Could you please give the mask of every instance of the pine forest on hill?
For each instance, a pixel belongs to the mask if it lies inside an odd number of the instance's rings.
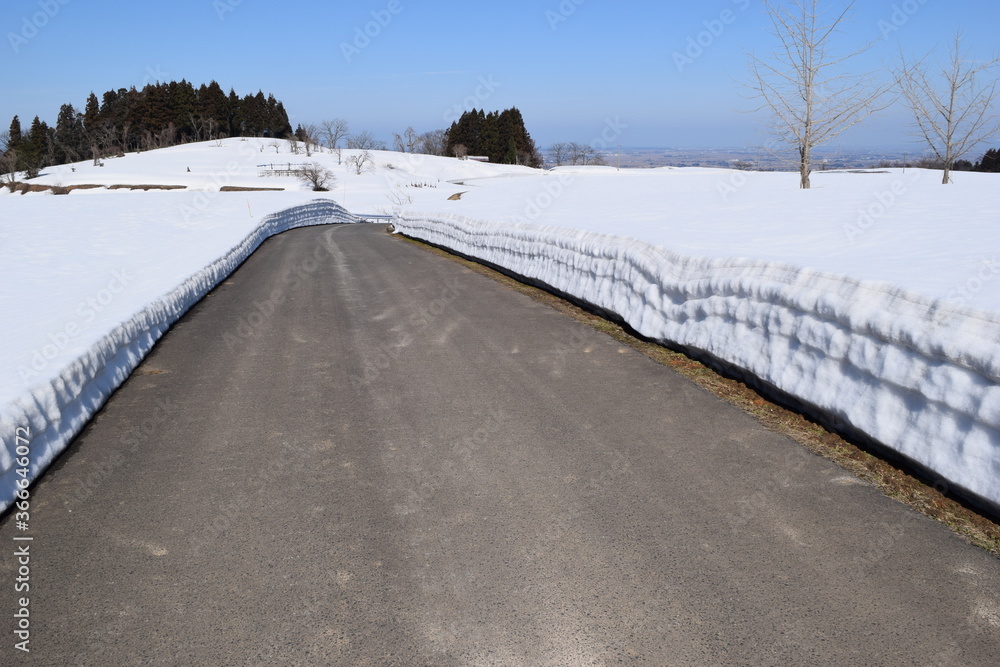
[[[95,93],[91,93],[82,112],[69,103],[60,108],[54,128],[35,116],[28,129],[24,130],[18,115],[13,118],[8,133],[0,172],[26,171],[29,178],[46,166],[90,159],[95,161],[131,151],[146,150],[230,136],[288,137],[292,132],[285,108],[272,94],[266,96],[261,91],[240,98],[232,88],[227,95],[216,81],[196,87],[183,80],[176,82],[148,84],[139,90],[134,87],[106,91],[100,101]]]

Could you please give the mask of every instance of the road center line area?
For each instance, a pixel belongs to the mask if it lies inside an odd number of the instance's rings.
[[[1000,561],[876,490],[630,348],[484,276],[387,234],[383,224],[297,229],[270,239],[237,271],[179,321],[31,492],[30,592],[17,592],[16,521],[10,512],[0,525],[3,612],[15,628],[19,598],[30,596],[30,654],[14,648],[18,636],[8,631],[0,660],[42,664],[647,665],[848,664],[991,665],[1000,663]]]

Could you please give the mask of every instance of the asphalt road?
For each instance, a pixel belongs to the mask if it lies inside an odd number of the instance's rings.
[[[14,650],[14,633],[5,631],[0,663],[62,665],[184,664],[447,665],[787,665],[791,664],[1000,665],[1000,561],[962,542],[942,526],[915,514],[638,353],[474,272],[385,233],[380,225],[300,229],[276,237],[178,323],[33,492],[32,506],[30,655]],[[13,630],[18,595],[13,516],[0,524],[0,610]]]

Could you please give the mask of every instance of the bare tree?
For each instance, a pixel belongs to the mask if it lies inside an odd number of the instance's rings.
[[[7,131],[2,131],[0,134],[0,154],[4,153],[9,147],[10,143],[10,133]]]
[[[330,170],[315,162],[297,169],[298,178],[307,185],[311,185],[314,191],[324,192],[329,190],[336,179],[334,174]]]
[[[303,134],[303,141],[307,156],[311,157],[313,152],[317,152],[321,144],[320,136],[322,131],[316,124],[307,124],[302,126]]]
[[[568,159],[572,165],[603,165],[604,161],[599,152],[590,145],[573,142],[564,145],[565,155],[564,159]]]
[[[583,164],[588,164],[594,166],[602,166],[607,164],[604,156],[597,150],[592,148],[588,156],[589,162],[587,161]]]
[[[189,112],[188,116],[194,135],[194,141],[199,142],[205,140],[209,141],[216,138],[216,134],[219,128],[219,123],[213,118],[193,114]]]
[[[319,135],[329,149],[337,149],[339,142],[347,136],[349,131],[349,125],[345,120],[337,118],[338,119],[325,120],[320,123]]]
[[[408,151],[412,153],[417,152],[421,143],[421,138],[410,125],[406,130],[404,134],[405,145]]]
[[[396,189],[390,191],[386,196],[395,207],[398,207],[411,204],[413,203],[413,199],[402,191],[401,187],[397,187]]]
[[[117,155],[120,157],[124,157],[128,147],[128,140],[131,129],[131,124],[127,122],[123,124],[120,130],[120,142]]]
[[[872,73],[856,75],[845,73],[842,65],[871,48],[871,42],[845,55],[834,55],[833,41],[851,15],[857,0],[848,1],[836,12],[821,8],[821,0],[789,0],[779,4],[778,0],[763,0],[764,9],[772,24],[772,34],[778,39],[778,49],[765,58],[749,53],[750,82],[746,85],[753,91],[752,98],[762,100],[757,110],[766,109],[773,114],[773,128],[780,143],[795,148],[799,155],[800,188],[809,189],[813,150],[895,102],[890,94],[894,81],[877,81]]]
[[[116,142],[116,137],[118,132],[117,128],[111,120],[105,120],[94,128],[89,131],[90,138],[91,150],[94,160],[94,166],[101,166],[101,159],[111,154]]]
[[[171,121],[159,134],[159,147],[162,148],[175,145],[177,140],[177,128]]]
[[[384,150],[385,146],[382,142],[378,141],[371,132],[367,131],[356,133],[347,137],[347,146],[350,149],[365,150]]]
[[[397,133],[393,133],[393,150],[397,152],[406,153],[406,146],[403,137]]]
[[[562,166],[568,155],[568,144],[564,142],[558,142],[551,146],[550,150],[555,160],[556,166]]]
[[[362,152],[351,155],[347,158],[348,164],[354,166],[357,175],[361,175],[366,168],[374,165],[374,161],[369,151],[363,150]]]
[[[976,63],[962,47],[963,33],[957,32],[949,49],[949,57],[938,75],[931,73],[926,63],[927,56],[919,62],[911,65],[902,54],[897,74],[903,96],[915,119],[916,133],[929,148],[943,167],[943,184],[951,183],[951,173],[957,161],[1000,131],[1000,125],[992,111],[997,98],[997,78],[982,82],[982,75],[1000,65],[1000,58]]]
[[[12,192],[14,188],[14,184],[17,182],[18,160],[19,157],[16,149],[6,149],[0,156],[0,183],[6,183]]]
[[[419,136],[419,145],[418,152],[430,155],[442,156],[445,155],[446,149],[447,139],[445,130],[440,129],[427,132]]]
[[[157,148],[157,140],[153,133],[149,130],[146,130],[140,138],[140,149],[143,151],[148,151]]]
[[[457,144],[453,146],[452,150],[456,158],[463,159],[468,156],[468,148],[463,144]]]
[[[49,131],[46,136],[46,146],[43,160],[46,166],[58,164],[56,157],[58,148],[60,144],[57,139],[54,131]],[[71,158],[66,161],[68,162],[73,162],[77,160]]]
[[[213,118],[208,118],[205,120],[205,124],[208,140],[215,140],[224,138],[221,132],[221,124]]]
[[[421,139],[412,126],[408,126],[403,135],[396,133],[393,134],[393,150],[404,153],[407,152],[413,153],[417,152],[421,144]]]

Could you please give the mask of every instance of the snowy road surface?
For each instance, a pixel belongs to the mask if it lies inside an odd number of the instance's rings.
[[[956,539],[945,527],[911,512],[634,351],[507,288],[370,225],[299,229],[273,238],[175,326],[37,486],[31,498],[31,660],[41,664],[611,664],[997,664],[1000,659],[1000,561]],[[13,512],[0,525],[0,539],[9,545],[17,531]],[[13,583],[18,559],[0,556],[0,576]],[[13,641],[0,648],[0,663],[14,657]],[[16,609],[12,584],[4,598],[7,611]]]

